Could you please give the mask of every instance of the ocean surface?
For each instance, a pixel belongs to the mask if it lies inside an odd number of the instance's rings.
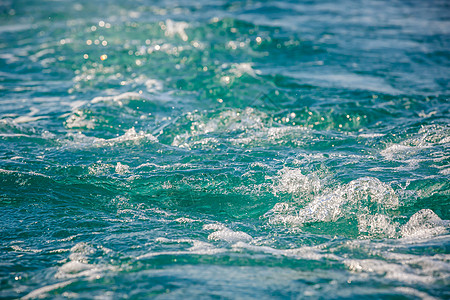
[[[445,0],[315,1],[218,1],[214,0],[120,1],[1,0],[0,11],[0,298],[174,299],[449,299],[450,291],[450,2]]]

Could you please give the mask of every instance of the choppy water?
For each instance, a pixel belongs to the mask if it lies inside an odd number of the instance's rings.
[[[450,65],[450,9],[448,1],[200,1],[29,1],[13,0],[0,2],[0,277],[2,298],[78,297],[89,298],[183,298],[367,298],[426,299],[450,297],[449,125]]]

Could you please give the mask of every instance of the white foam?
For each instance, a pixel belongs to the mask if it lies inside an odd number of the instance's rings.
[[[15,245],[11,246],[11,247],[14,251],[25,252],[38,253],[42,252],[42,250],[36,249],[25,249],[19,246]]]
[[[14,122],[18,124],[23,123],[33,122],[41,119],[50,118],[47,116],[21,116],[14,119]]]
[[[257,252],[262,252],[267,253],[272,255],[281,256],[293,257],[297,259],[320,260],[325,259],[340,260],[340,258],[333,254],[324,252],[317,246],[308,247],[310,246],[304,246],[299,248],[289,249],[276,249],[272,247],[267,246],[251,245],[242,241],[240,241],[232,246],[234,250],[244,249]]]
[[[366,233],[370,237],[387,237],[392,238],[397,237],[397,230],[399,225],[398,222],[395,222],[387,215],[377,213],[373,215],[368,214],[358,215],[358,229],[360,233]]]
[[[53,54],[55,53],[55,50],[50,48],[46,49],[41,50],[34,54],[29,56],[29,57],[33,62],[37,62],[40,58],[46,55]]]
[[[450,126],[445,126],[437,124],[422,126],[418,133],[409,138],[404,140],[397,144],[390,144],[379,153],[387,160],[404,162],[408,164],[407,169],[415,169],[418,167],[417,163],[424,161],[432,161],[445,159],[447,155],[438,151],[434,151],[434,155],[425,156],[423,155],[418,156],[419,152],[425,149],[433,149],[437,146],[449,143],[450,139]]]
[[[368,134],[361,133],[363,134],[359,134],[358,137],[365,138],[372,138],[381,137],[385,136],[385,134],[377,133],[366,133]]]
[[[352,271],[356,272],[375,273],[383,276],[387,279],[391,279],[410,284],[420,283],[425,284],[429,284],[434,281],[433,277],[428,275],[416,274],[411,270],[409,265],[398,263],[394,263],[382,260],[374,259],[362,259],[358,260],[347,260],[343,263]]]
[[[450,222],[446,220],[443,220],[438,216],[430,209],[423,209],[412,215],[410,219],[401,229],[401,233],[403,237],[414,238],[426,238],[437,235],[442,234],[448,233],[450,226]]]
[[[210,244],[205,242],[196,240],[188,239],[168,239],[163,237],[155,239],[159,242],[166,243],[189,243],[193,246],[185,250],[173,251],[169,251],[151,252],[138,256],[137,259],[144,259],[158,256],[167,255],[212,255],[220,253],[226,252],[227,250],[223,248],[217,248]]]
[[[237,109],[231,109],[223,111],[217,116],[207,118],[206,116],[196,113],[189,113],[186,117],[191,121],[190,132],[180,134],[175,137],[172,143],[173,146],[181,147],[189,149],[197,145],[216,146],[218,141],[216,138],[202,136],[210,133],[237,132],[242,132],[234,138],[228,139],[229,143],[247,137],[254,139],[255,130],[265,128],[264,120],[268,118],[266,114],[258,111],[252,108],[247,108],[243,110]],[[264,135],[263,131],[260,135]],[[191,138],[196,137],[196,139]]]
[[[304,209],[299,212],[299,216],[301,216],[307,221],[335,221],[349,214],[353,214],[374,213],[388,209],[395,209],[399,206],[398,198],[392,188],[388,185],[373,177],[365,177],[353,181],[343,186],[338,188],[332,193],[317,197]],[[377,211],[371,211],[368,207],[375,204]]]
[[[300,193],[316,193],[321,189],[321,183],[318,177],[313,173],[308,174],[308,176],[302,174],[301,170],[296,168],[291,168],[285,167],[278,172],[279,178],[274,185],[273,189],[275,193],[280,192],[285,192],[293,194]]]
[[[88,277],[88,279],[97,279],[101,277],[105,270],[110,270],[114,269],[114,266],[95,263],[90,263],[89,257],[97,253],[95,252],[101,251],[104,256],[112,251],[103,247],[95,248],[86,243],[82,242],[78,243],[70,249],[70,254],[67,262],[58,268],[55,278],[67,278]]]
[[[55,284],[42,287],[35,290],[29,293],[20,299],[27,299],[44,298],[48,296],[47,293],[54,290],[62,288],[74,282],[74,280],[69,280]]]
[[[20,61],[19,57],[13,54],[9,53],[2,53],[1,55],[0,53],[0,58],[7,61],[5,62],[8,64],[10,64],[15,63],[19,61]]]
[[[303,208],[297,211],[294,206],[284,203],[279,203],[264,216],[269,217],[269,223],[275,224],[280,223],[300,226],[306,223],[325,222],[335,222],[341,219],[353,218],[357,220],[359,232],[371,236],[379,236],[392,237],[396,236],[397,229],[398,225],[389,218],[388,213],[398,208],[399,204],[399,200],[397,195],[390,185],[386,184],[375,178],[371,177],[365,177],[350,182],[335,189],[330,191],[325,189],[325,193],[317,195]]]
[[[128,165],[120,163],[121,162],[117,162],[116,166],[115,167],[115,172],[118,174],[122,175],[128,173],[130,168]]]
[[[220,240],[225,241],[230,243],[234,243],[240,241],[245,241],[250,242],[253,238],[249,235],[241,231],[234,231],[228,228],[221,224],[214,223],[212,224],[207,224],[203,226],[204,231],[205,230],[215,230],[213,233],[209,234],[208,239],[211,240],[218,241]]]
[[[426,293],[410,287],[395,287],[394,290],[404,295],[408,295],[413,296],[419,298],[423,300],[437,300],[438,298],[433,297]]]
[[[143,97],[141,94],[134,92],[128,92],[113,96],[102,96],[96,97],[90,101],[94,104],[102,102],[108,102],[112,101],[122,105],[124,101],[135,100],[143,99]]]
[[[135,128],[133,127],[126,131],[123,135],[115,138],[107,139],[86,136],[80,132],[74,133],[68,133],[67,136],[71,141],[66,141],[69,145],[73,146],[90,147],[94,146],[95,147],[113,146],[121,143],[128,142],[133,142],[138,145],[141,141],[145,140],[153,142],[158,142],[158,139],[150,133],[146,133],[142,131],[136,132]]]
[[[261,74],[262,73],[258,70],[254,70],[253,67],[253,63],[234,63],[236,64],[232,64],[230,71],[232,73],[237,77],[240,77],[244,75],[245,74],[247,74],[253,77],[257,77],[257,74]]]
[[[144,139],[149,140],[154,142],[158,142],[158,139],[150,133],[146,133],[143,131],[136,132],[135,128],[133,127],[132,127],[125,132],[125,134],[116,138],[111,139],[107,140],[107,141],[115,143],[117,142],[130,141],[138,141]]]
[[[252,237],[249,235],[241,231],[233,231],[229,229],[225,229],[217,231],[216,231],[210,234],[208,237],[209,240],[213,240],[217,241],[220,240],[225,241],[231,243],[235,243],[241,241],[251,241]]]
[[[185,217],[181,217],[174,220],[179,223],[192,223],[198,221],[196,220]]]
[[[135,87],[139,85],[145,85],[147,91],[151,93],[154,93],[162,91],[164,85],[162,81],[157,79],[149,78],[142,74],[135,78],[129,78],[125,80],[121,81],[121,85],[129,85],[132,87],[130,88]],[[139,99],[143,98],[142,94],[140,94],[141,98]],[[136,100],[133,97],[132,100]],[[111,100],[106,100],[109,101]]]
[[[93,119],[88,120],[86,115],[85,114],[82,110],[75,110],[66,120],[64,125],[68,128],[79,128],[94,129],[95,127],[95,120]]]
[[[450,138],[450,125],[431,124],[433,125],[428,125],[422,126],[418,133],[418,135],[407,141],[419,146],[423,145],[436,144],[444,144],[449,142]]]
[[[410,146],[399,144],[394,144],[389,146],[380,152],[380,153],[385,159],[390,160],[395,160],[400,159],[409,155],[416,152],[417,148]]]
[[[163,85],[162,81],[161,81],[154,79],[148,79],[145,81],[145,85],[146,87],[148,92],[153,92],[160,91],[163,89]]]
[[[448,167],[438,172],[441,174],[444,175],[450,175],[450,168]]]
[[[35,107],[31,107],[30,112],[25,115],[16,117],[13,121],[14,123],[18,124],[22,123],[26,123],[35,121],[46,118],[50,118],[47,116],[34,116],[40,111],[39,109]]]
[[[0,133],[0,137],[31,137],[30,135],[24,134],[20,134],[16,133],[18,134],[8,133]]]
[[[39,176],[47,178],[50,178],[50,176],[43,174],[32,171],[28,172],[23,172],[15,170],[11,170],[1,169],[0,167],[0,173],[13,174],[26,174],[32,176]]]
[[[77,109],[85,105],[86,103],[87,105],[87,101],[81,100],[75,100],[77,101],[72,101],[67,103],[71,108],[73,110]]]
[[[189,26],[189,24],[185,22],[178,22],[167,19],[165,23],[166,27],[165,32],[167,36],[172,36],[172,37],[176,34],[177,34],[181,37],[183,41],[187,41],[188,37],[185,31]]]
[[[203,225],[203,230],[223,230],[227,228],[224,225],[215,223],[210,223],[212,224],[207,224]]]
[[[293,72],[289,71],[282,74],[284,75],[303,80],[308,83],[321,86],[334,86],[355,89],[365,90],[391,94],[400,94],[403,92],[395,88],[386,82],[383,78],[366,75],[360,75],[352,73],[344,73],[338,74],[333,72],[328,74],[324,73],[300,72]]]

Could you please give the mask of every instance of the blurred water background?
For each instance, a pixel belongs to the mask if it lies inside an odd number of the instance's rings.
[[[365,1],[217,1],[213,0],[123,1],[1,0],[0,13],[0,298],[68,297],[109,299],[126,298],[246,298],[273,299],[296,298],[437,299],[450,297],[449,181],[450,9],[449,1]]]

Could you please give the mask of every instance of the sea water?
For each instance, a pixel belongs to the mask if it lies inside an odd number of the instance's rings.
[[[4,0],[0,7],[0,298],[117,298],[200,299],[220,298],[303,299],[371,298],[429,299],[450,297],[449,147],[450,143],[450,7],[448,1],[349,1],[217,1],[213,0],[109,1]]]

